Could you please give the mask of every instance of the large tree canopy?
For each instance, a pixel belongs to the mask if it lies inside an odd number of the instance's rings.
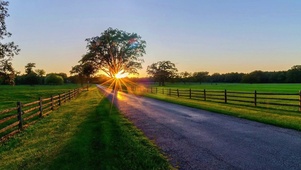
[[[142,57],[145,53],[146,41],[142,40],[140,36],[135,33],[128,33],[124,31],[116,29],[109,28],[98,36],[86,39],[88,52],[83,57],[81,61],[83,63],[88,62],[92,62],[94,66],[93,68],[97,68],[105,73],[110,77],[114,78],[116,74],[124,73],[137,74],[138,70],[142,68],[141,64],[143,61]]]
[[[175,68],[175,64],[169,61],[159,61],[159,62],[151,64],[151,65],[147,67],[147,73],[151,76],[157,81],[158,81],[160,86],[164,86],[166,80],[175,76],[177,71],[178,71],[176,67]]]
[[[0,1],[0,39],[2,40],[6,37],[10,37],[11,35],[11,33],[7,31],[6,27],[5,18],[9,16],[8,12],[8,8],[7,7],[9,3],[8,1]],[[15,43],[13,42],[4,43],[0,42],[0,59],[10,59],[16,54],[18,54],[19,50],[17,45],[13,44]]]
[[[14,84],[13,81],[14,81],[15,73],[15,72],[12,66],[11,60],[14,55],[17,55],[20,50],[19,50],[17,45],[14,44],[14,42],[5,42],[7,43],[0,42],[0,80],[1,78],[4,82],[9,82],[9,84]],[[9,16],[7,7],[9,3],[8,1],[0,1],[0,40],[2,40],[6,38],[11,36],[11,33],[7,31],[6,27],[5,18]]]

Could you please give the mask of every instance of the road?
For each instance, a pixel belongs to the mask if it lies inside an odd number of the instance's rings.
[[[119,109],[140,129],[144,132],[146,136],[159,146],[163,153],[169,157],[172,164],[180,169],[278,169],[301,169],[301,132],[277,127],[220,114],[178,105],[147,98],[134,96],[120,92],[117,92],[114,102]],[[113,93],[108,92],[108,97],[112,99]]]

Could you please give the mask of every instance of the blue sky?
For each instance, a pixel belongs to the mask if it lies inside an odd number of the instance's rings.
[[[30,62],[36,63],[36,68],[43,69],[48,73],[53,72],[62,72],[69,73],[72,66],[76,65],[81,56],[86,53],[86,44],[85,39],[98,35],[109,27],[116,28],[129,32],[134,32],[140,35],[147,43],[146,53],[144,60],[143,68],[140,72],[140,76],[146,76],[146,67],[152,63],[163,60],[169,60],[175,63],[180,72],[185,71],[191,72],[200,71],[209,71],[211,75],[216,72],[222,73],[231,72],[250,72],[256,70],[273,71],[286,70],[294,65],[301,64],[301,0],[187,0],[183,1],[169,0],[162,1],[156,0],[117,0],[113,1],[105,0],[50,0],[46,1],[30,0],[11,0],[9,8],[10,17],[6,19],[8,30],[13,34],[10,39],[20,46],[21,50],[20,54],[14,58],[13,63],[16,70],[24,72],[24,66]]]

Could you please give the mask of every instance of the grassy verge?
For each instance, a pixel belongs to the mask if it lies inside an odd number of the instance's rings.
[[[156,147],[137,129],[126,119],[121,115],[115,107],[111,107],[110,102],[99,93],[95,87],[88,92],[82,93],[79,98],[68,103],[41,120],[5,143],[0,144],[0,165],[1,169],[170,169],[171,167],[168,163],[165,157],[161,155]]]
[[[160,94],[145,94],[145,96],[169,102],[183,105],[191,107],[196,108],[202,109],[210,111],[247,119],[264,123],[278,126],[297,130],[301,130],[301,116],[300,112],[291,111],[287,111],[257,107],[249,106],[245,105],[229,104],[215,102],[205,101],[186,99],[174,97],[170,97],[166,95]]]

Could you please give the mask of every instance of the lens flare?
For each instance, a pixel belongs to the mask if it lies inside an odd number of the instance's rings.
[[[113,76],[117,79],[119,79],[124,78],[128,76],[128,73],[126,73],[123,71],[119,71],[118,73]]]

